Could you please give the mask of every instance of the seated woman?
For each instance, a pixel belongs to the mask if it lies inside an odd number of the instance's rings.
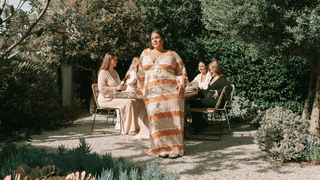
[[[209,81],[210,81],[212,77],[210,72],[206,71],[208,70],[208,67],[209,61],[205,60],[204,61],[200,61],[198,65],[198,69],[200,73],[200,74],[197,75],[191,83],[188,83],[189,86],[191,86],[191,85],[198,88],[202,90],[206,90],[208,87]]]
[[[190,107],[193,108],[211,107],[213,108],[215,107],[217,102],[224,87],[226,86],[227,88],[225,93],[220,104],[224,104],[232,89],[232,87],[229,82],[227,82],[225,75],[223,75],[220,63],[218,61],[214,61],[209,64],[209,68],[211,75],[215,78],[212,78],[208,86],[207,90],[202,91],[204,98],[203,100],[195,100],[190,103]],[[192,117],[192,122],[191,127],[193,127],[195,132],[197,132],[202,129],[206,127],[208,123],[199,112],[193,112],[191,113]],[[201,126],[199,130],[199,125],[200,121],[202,126]]]
[[[195,96],[187,100],[187,109],[190,109],[189,103],[194,99],[200,98],[198,99],[204,99],[203,92],[204,89],[205,91],[208,87],[208,85],[212,77],[211,73],[208,70],[209,61],[205,59],[205,60],[199,62],[198,67],[198,69],[200,73],[195,77],[191,83],[187,82],[187,86],[189,87],[192,86],[196,88],[198,92],[199,93]],[[207,114],[204,114],[204,118],[206,119],[208,118]]]
[[[108,98],[107,95],[111,93],[126,89],[126,85],[121,85],[121,81],[119,75],[114,69],[117,64],[117,57],[112,53],[107,53],[104,58],[102,64],[98,73],[98,88],[99,90],[98,103],[101,108],[120,108],[121,113],[122,127],[122,134],[127,134],[134,135],[139,132],[139,125],[137,120],[138,118],[137,103],[135,99],[116,99]]]
[[[140,77],[141,72],[139,72],[144,70],[141,66],[140,59],[139,57],[134,57],[128,71],[127,70],[126,79],[127,77],[126,83],[127,87],[125,91],[123,92],[132,92],[136,93],[139,92],[137,84],[138,82],[138,74]],[[149,137],[149,124],[147,112],[145,104],[143,100],[144,99],[136,99],[138,107],[138,122],[140,127],[140,131],[139,132],[135,137],[135,138],[142,139],[148,139]]]

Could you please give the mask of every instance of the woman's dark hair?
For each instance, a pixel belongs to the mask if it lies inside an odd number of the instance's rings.
[[[111,52],[110,52],[106,53],[106,54],[103,59],[103,61],[100,68],[98,72],[98,76],[100,72],[102,70],[107,70],[109,67],[110,60],[115,57],[115,54]]]
[[[206,59],[203,60],[200,60],[199,63],[204,63],[205,65],[206,66],[207,66],[212,62]]]
[[[169,46],[166,40],[166,38],[164,34],[163,34],[161,30],[155,30],[151,32],[149,40],[149,47],[150,49],[154,49],[153,45],[152,47],[151,38],[152,34],[155,33],[159,34],[159,36],[162,37],[160,38],[164,40],[163,48],[167,50],[169,50]]]

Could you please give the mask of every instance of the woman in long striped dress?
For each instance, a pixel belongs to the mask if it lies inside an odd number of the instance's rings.
[[[184,149],[183,144],[184,111],[184,103],[185,99],[184,94],[184,89],[187,78],[185,66],[179,55],[173,51],[168,50],[164,36],[159,30],[156,30],[151,33],[151,44],[150,48],[143,51],[140,57],[140,60],[145,74],[139,74],[144,78],[143,96],[147,109],[149,121],[150,137],[149,135],[150,145],[146,152],[150,154],[162,157],[166,157],[175,158],[179,156],[183,156]]]

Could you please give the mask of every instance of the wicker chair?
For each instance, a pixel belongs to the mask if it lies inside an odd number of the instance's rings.
[[[232,88],[232,90],[229,96],[227,101],[227,105],[225,106],[227,106],[225,111],[227,112],[225,112],[228,116],[228,109],[231,109],[232,107],[233,93],[234,95],[235,85],[233,84],[231,84]],[[234,126],[231,126],[232,128],[236,126],[236,121],[234,121]]]
[[[212,139],[193,137],[187,137],[186,133],[186,129],[184,132],[184,135],[186,139],[193,139],[204,140],[208,140],[219,141],[221,138],[222,133],[223,133],[221,124],[220,119],[216,119],[219,120],[218,121],[214,121],[217,120],[212,118],[210,122],[212,130],[217,130],[217,133],[211,134],[202,134],[201,130],[198,135],[205,135],[214,136],[218,136],[218,139]],[[191,120],[190,124],[192,123],[192,119],[191,112],[197,112],[209,114],[210,112],[211,114],[217,112],[219,109],[220,104],[225,93],[227,87],[225,86],[222,91],[215,107],[213,108],[208,107],[200,108],[191,108],[188,112],[191,118]],[[189,124],[189,128],[185,128],[189,130],[189,134],[193,134],[194,133],[190,133],[190,126]],[[225,103],[224,105],[224,109],[225,107],[227,103]],[[199,126],[200,128],[201,126],[201,120]],[[204,130],[202,131],[206,131],[208,130]],[[214,127],[217,126],[217,128]]]
[[[91,130],[92,133],[95,121],[96,115],[99,109],[100,110],[106,110],[108,111],[107,118],[107,127],[108,125],[108,121],[109,115],[111,110],[115,110],[117,109],[121,112],[119,108],[100,108],[99,103],[98,105],[98,100],[97,100],[99,93],[98,85],[96,84],[92,84],[92,89],[96,105],[97,108],[96,108],[94,117]],[[121,113],[119,113],[120,117],[119,116],[120,122],[120,130],[119,135],[120,135],[122,130]],[[114,111],[113,116],[112,124],[114,124],[114,120],[115,116],[116,113]]]
[[[233,84],[231,84],[232,88],[232,90],[225,103],[223,107],[219,108],[217,109],[217,113],[213,113],[211,114],[211,118],[218,119],[219,119],[219,122],[224,122],[223,119],[223,115],[227,123],[228,133],[226,134],[230,134],[231,132],[231,126],[229,120],[227,109],[227,108],[232,106],[231,105],[232,100],[235,87],[235,85]],[[222,127],[222,132],[223,134],[223,129],[226,128],[221,125]],[[235,126],[236,125],[232,126],[235,127]]]

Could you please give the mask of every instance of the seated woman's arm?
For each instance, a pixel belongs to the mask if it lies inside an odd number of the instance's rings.
[[[227,82],[226,78],[223,76],[221,76],[213,85],[209,85],[208,89],[204,92],[205,99],[209,100],[210,99],[218,99],[220,96],[224,87],[226,86],[227,87],[226,91],[224,95],[224,98],[228,97],[232,89],[232,88],[229,82]]]
[[[134,72],[136,71],[132,71],[128,74],[130,74],[130,77],[127,81],[127,85],[133,87],[135,87],[135,83],[137,82],[138,78],[137,73]]]
[[[98,87],[100,94],[104,97],[105,97],[109,94],[113,92],[116,92],[117,90],[117,86],[112,86],[112,87],[108,85],[108,81],[109,81],[113,80],[109,78],[112,78],[109,73],[105,70],[101,70],[98,77]]]
[[[200,80],[201,74],[198,74],[192,81],[191,83],[192,85],[193,86],[197,88],[198,88],[199,78]]]
[[[219,81],[220,87],[218,90],[217,88],[218,92],[218,96],[220,96],[222,91],[225,86],[227,87],[226,90],[225,95],[224,93],[224,98],[228,97],[228,96],[231,92],[232,91],[232,87],[230,83],[225,79],[227,78],[223,76],[220,78],[222,78],[220,82]]]

